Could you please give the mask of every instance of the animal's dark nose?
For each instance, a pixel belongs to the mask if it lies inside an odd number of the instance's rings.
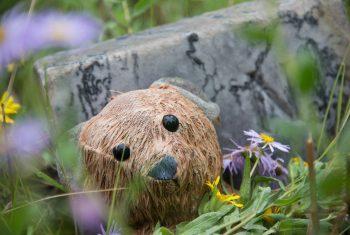
[[[148,175],[152,177],[157,180],[169,180],[174,179],[175,176],[177,171],[177,163],[175,159],[171,156],[167,155],[151,169]]]

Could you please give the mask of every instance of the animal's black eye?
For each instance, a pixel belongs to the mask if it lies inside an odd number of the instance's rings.
[[[163,125],[168,131],[173,132],[177,131],[179,126],[179,121],[177,117],[173,115],[165,115],[162,120],[162,123]]]
[[[117,146],[113,148],[113,155],[115,159],[119,161],[123,161],[129,159],[130,155],[130,148],[124,144],[121,144],[117,145]]]

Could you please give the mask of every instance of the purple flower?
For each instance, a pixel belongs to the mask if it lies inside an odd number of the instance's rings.
[[[99,35],[101,31],[101,27],[100,23],[90,16],[85,14],[73,13],[65,14],[53,11],[34,14],[29,16],[16,8],[3,16],[0,22],[0,69],[6,66],[14,61],[22,58],[33,52],[49,47],[76,47],[96,39]]]
[[[57,12],[52,11],[50,12],[46,12],[36,15],[34,21],[36,25],[34,29],[35,39],[36,44],[34,48],[39,49],[46,47],[77,47],[88,42],[95,40],[101,32],[101,25],[95,19],[90,16],[85,14],[73,13],[65,14]]]
[[[26,55],[31,49],[31,44],[33,40],[33,35],[30,31],[34,27],[33,23],[25,13],[19,12],[17,8],[5,14],[2,18],[0,22],[0,69],[7,66],[11,62],[20,58]]]
[[[100,224],[101,231],[102,232],[97,235],[121,235],[121,233],[117,226],[118,225],[114,222],[113,222],[108,232],[107,233],[103,226],[104,225]]]
[[[279,158],[275,159],[272,158],[272,153],[270,154],[265,153],[256,143],[252,142],[250,146],[243,147],[235,143],[237,149],[228,149],[232,152],[223,156],[223,163],[224,167],[225,175],[232,179],[234,186],[239,189],[242,179],[244,168],[245,162],[245,158],[243,153],[247,153],[247,156],[250,157],[252,165],[253,165],[255,161],[259,160],[255,174],[256,175],[271,177],[282,180],[284,182],[286,182],[288,173],[287,169],[282,166],[283,160]],[[276,188],[279,186],[274,181],[271,185],[272,188]]]
[[[100,225],[104,220],[104,216],[103,212],[104,210],[102,201],[98,198],[91,195],[85,194],[80,194],[78,195],[74,195],[70,196],[70,206],[72,213],[73,217],[82,231],[86,233],[98,233],[100,230]]]
[[[12,155],[29,156],[38,155],[49,145],[50,141],[49,135],[47,131],[43,122],[35,119],[24,119],[26,120],[19,121],[9,128],[5,139],[4,139],[6,151]]]
[[[259,156],[261,155],[261,153],[260,149],[256,143],[251,143],[250,145],[244,146],[239,145],[234,141],[231,138],[231,142],[236,146],[236,149],[226,148],[223,149],[230,151],[230,154],[223,156],[229,157],[229,155],[232,156],[238,154],[247,153],[249,157],[252,157],[252,155]]]
[[[260,134],[253,130],[248,130],[250,131],[244,131],[244,134],[248,136],[249,137],[251,137],[247,139],[251,141],[251,143],[259,144],[263,144],[263,149],[268,146],[270,148],[271,152],[274,152],[274,148],[278,149],[281,151],[285,152],[289,152],[290,147],[287,145],[282,144],[274,140],[274,138],[269,135],[265,133],[260,133]]]

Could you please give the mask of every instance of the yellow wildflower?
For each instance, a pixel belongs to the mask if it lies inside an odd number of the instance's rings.
[[[7,71],[10,73],[12,73],[15,67],[15,64],[13,63],[11,63],[7,65]]]
[[[298,157],[294,157],[291,159],[293,163],[298,164],[300,164],[301,159]]]
[[[220,176],[218,176],[213,182],[212,184],[210,181],[206,181],[208,182],[206,183],[211,190],[212,191],[214,191],[214,188],[217,188],[217,184],[218,185],[220,180]]]
[[[232,194],[228,195],[222,194],[218,188],[217,187],[219,183],[220,179],[220,176],[218,176],[212,183],[209,181],[206,183],[211,190],[215,195],[215,196],[219,201],[230,204],[239,208],[243,208],[243,204],[236,201],[240,199],[240,196],[236,194]]]
[[[275,206],[271,207],[265,210],[263,215],[262,218],[267,222],[271,224],[275,223],[274,222],[274,219],[269,215],[274,214],[276,214],[280,212],[280,208]]]
[[[304,161],[299,157],[294,157],[291,159],[292,163],[293,163],[297,165],[301,165],[301,163],[304,167],[308,167],[308,163]]]
[[[263,141],[263,142],[267,144],[272,143],[275,141],[273,137],[270,136],[265,133],[260,133],[260,137]]]
[[[4,122],[4,115],[5,117],[5,122],[8,123],[14,123],[14,120],[10,118],[10,116],[8,115],[16,114],[20,108],[21,107],[20,104],[16,103],[15,102],[13,97],[9,95],[9,93],[8,92],[4,92],[0,100],[0,122]],[[3,112],[4,110],[4,114]]]
[[[228,195],[222,194],[219,190],[216,194],[216,197],[219,201],[228,203],[229,204],[233,205],[239,208],[242,208],[243,206],[243,204],[236,201],[240,199],[240,196],[236,194],[232,194]]]

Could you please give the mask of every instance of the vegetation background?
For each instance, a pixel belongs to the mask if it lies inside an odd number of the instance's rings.
[[[326,127],[327,112],[320,116],[312,102],[313,92],[318,83],[317,68],[313,59],[307,52],[300,58],[294,58],[292,69],[285,69],[287,73],[300,108],[298,119],[290,122],[279,120],[271,120],[272,131],[289,140],[294,149],[294,153],[305,160],[306,137],[311,134],[317,144],[316,158],[321,157],[326,161],[316,161],[318,203],[321,221],[321,230],[325,233],[332,231],[344,233],[349,229],[348,207],[350,200],[350,153],[350,147],[348,143],[350,132],[347,122],[350,112],[349,98],[344,95],[345,64],[342,64],[330,95],[329,106],[336,106],[338,124],[336,128]],[[77,153],[74,145],[68,141],[64,132],[70,124],[66,119],[54,133],[52,149],[42,154],[42,161],[35,163],[15,177],[10,177],[2,172],[0,177],[0,208],[3,212],[0,217],[0,233],[8,234],[79,234],[78,229],[71,216],[67,197],[56,196],[68,192],[58,181],[55,172],[55,156],[61,156],[63,166],[71,167],[77,163],[72,160]],[[26,10],[31,3],[35,2],[34,10],[52,9],[64,11],[86,11],[103,21],[103,33],[100,40],[105,40],[140,31],[152,27],[176,21],[185,17],[189,17],[237,4],[245,0],[45,0],[21,1],[1,0],[0,5],[0,15],[19,4]],[[251,200],[243,213],[230,212],[224,224],[218,220],[227,212],[227,207],[219,207],[209,200],[201,209],[199,220],[179,226],[179,231],[190,234],[195,234],[202,229],[211,229],[216,232],[226,228],[223,226],[237,223],[237,218],[250,219],[251,223],[247,223],[237,228],[252,233],[275,233],[277,228],[283,233],[296,234],[305,232],[308,228],[310,199],[308,174],[306,170],[292,162],[289,166],[292,183],[278,192],[272,192],[267,188],[254,188]],[[38,80],[33,71],[33,63],[37,59],[57,51],[59,49],[49,49],[41,52],[20,63],[14,86],[15,93],[23,107],[18,117],[28,115],[49,118],[48,105],[45,101],[45,95],[41,92]],[[248,40],[267,40],[279,32],[273,29],[261,31],[258,27],[243,31]],[[271,216],[277,223],[268,225],[262,221],[264,214],[272,205],[282,209]],[[5,90],[12,71],[7,71],[3,76],[4,80],[0,84],[0,92]],[[160,234],[171,234],[167,229],[159,227],[157,231]],[[213,224],[202,218],[210,213]],[[333,98],[333,93],[342,98],[339,104]],[[10,205],[5,199],[12,198]],[[344,1],[350,6],[349,1]],[[287,129],[292,131],[282,131]]]

